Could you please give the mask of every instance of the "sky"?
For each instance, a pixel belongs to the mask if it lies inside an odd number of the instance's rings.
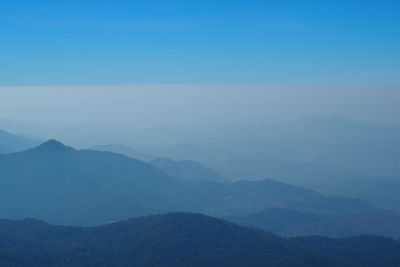
[[[0,8],[0,86],[31,85],[174,84],[228,84],[329,85],[398,86],[400,81],[400,2],[395,0],[309,0],[305,1],[291,0],[221,0],[215,1],[162,0],[131,1],[115,0],[94,1],[82,0],[1,0]]]
[[[1,0],[0,8],[0,118],[24,122],[40,123],[49,125],[92,124],[141,127],[151,127],[161,125],[195,125],[240,122],[265,122],[294,119],[308,114],[325,115],[336,114],[352,119],[377,124],[400,124],[400,1],[391,0],[309,0],[305,1],[291,0],[220,0],[216,1],[150,0],[143,1],[103,0],[57,0]]]

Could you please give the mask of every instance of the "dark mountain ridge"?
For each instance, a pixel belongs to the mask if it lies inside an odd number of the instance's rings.
[[[255,229],[243,227],[221,220],[199,214],[183,213],[168,213],[170,214],[148,216],[91,228],[56,226],[32,219],[18,221],[0,220],[0,263],[2,267],[48,267],[63,266],[67,267],[116,266],[208,266],[212,267],[227,266],[283,266],[309,266],[356,266],[373,267],[397,266],[400,262],[400,242],[385,238],[368,236],[363,236],[344,239],[333,239],[318,237],[287,239]]]

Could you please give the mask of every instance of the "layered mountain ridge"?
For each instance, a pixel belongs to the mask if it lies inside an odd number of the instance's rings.
[[[349,236],[355,234],[380,234],[398,238],[400,235],[394,226],[399,225],[398,216],[372,206],[365,202],[355,199],[324,196],[314,191],[268,179],[261,181],[242,181],[231,183],[222,183],[210,181],[187,181],[173,177],[145,162],[114,153],[89,150],[76,150],[55,140],[50,140],[37,147],[21,152],[0,156],[0,201],[7,204],[0,207],[0,217],[14,219],[30,217],[46,220],[51,223],[67,225],[98,225],[127,218],[151,214],[177,211],[198,212],[218,217],[231,218],[234,222],[239,217],[244,217],[272,208],[285,208],[293,211],[309,213],[324,217],[328,216],[333,223],[320,225],[321,230],[316,231],[312,224],[301,227],[295,225],[299,231],[292,231],[297,235],[308,235],[322,232],[328,236]],[[331,231],[340,223],[346,225],[346,231]],[[374,230],[376,223],[382,224],[379,232]]]

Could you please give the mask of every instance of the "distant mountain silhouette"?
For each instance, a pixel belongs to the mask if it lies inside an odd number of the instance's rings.
[[[203,165],[194,161],[184,160],[180,161],[176,161],[169,159],[157,159],[150,162],[151,165],[173,177],[189,181],[205,181],[224,182],[228,182],[229,180],[218,172]]]
[[[40,141],[30,139],[15,135],[3,130],[0,130],[0,154],[4,154],[21,151],[34,147],[40,144]]]
[[[151,161],[157,158],[157,157],[140,151],[132,148],[120,145],[96,145],[98,146],[94,146],[90,147],[91,150],[102,151],[106,151],[121,154],[129,157],[147,162]]]
[[[30,217],[42,219],[54,224],[87,225],[97,225],[136,216],[175,211],[199,212],[218,217],[233,216],[244,216],[262,211],[268,208],[284,208],[339,218],[347,214],[369,214],[369,216],[353,217],[346,227],[355,230],[346,232],[346,236],[359,233],[357,225],[370,225],[361,229],[364,234],[374,233],[370,226],[379,223],[384,235],[398,237],[398,231],[393,229],[393,221],[379,215],[385,212],[356,199],[323,196],[317,192],[267,179],[262,181],[243,181],[227,184],[209,181],[186,181],[172,177],[147,163],[114,153],[89,150],[76,150],[57,141],[51,140],[35,148],[26,151],[0,156],[0,203],[8,203],[0,206],[0,217],[15,219]],[[335,236],[342,234],[325,227],[326,235]],[[314,234],[312,226],[310,230],[302,233]]]
[[[161,266],[198,266],[217,267],[228,266],[237,267],[247,266],[257,267],[272,266],[293,267],[335,266],[375,267],[398,266],[400,262],[400,242],[380,237],[363,236],[346,239],[333,239],[317,237],[285,239],[269,233],[249,228],[241,227],[228,222],[199,214],[183,213],[172,213],[138,218],[92,228],[81,228],[50,225],[41,221],[30,219],[18,221],[0,220],[0,266],[5,267],[41,267],[72,266],[76,267],[119,266]]]

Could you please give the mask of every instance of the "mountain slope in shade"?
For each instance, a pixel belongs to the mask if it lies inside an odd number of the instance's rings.
[[[229,180],[216,171],[196,162],[187,160],[176,161],[169,159],[157,159],[150,162],[151,165],[173,177],[189,181],[205,181],[224,182],[228,182]]]
[[[26,138],[16,135],[15,135],[3,130],[0,130],[0,154],[4,154],[21,151],[29,149],[34,147],[40,144],[40,141]]]
[[[305,266],[356,266],[373,267],[398,266],[400,262],[400,243],[390,239],[364,236],[346,239],[331,239],[318,237],[286,239],[261,231],[243,227],[221,220],[199,214],[181,213],[172,213],[134,219],[92,228],[81,228],[49,225],[41,221],[30,219],[19,221],[0,220],[0,263],[2,267],[41,267],[72,266],[77,267],[118,266],[205,266],[209,267],[230,266],[296,266],[300,267]]]

